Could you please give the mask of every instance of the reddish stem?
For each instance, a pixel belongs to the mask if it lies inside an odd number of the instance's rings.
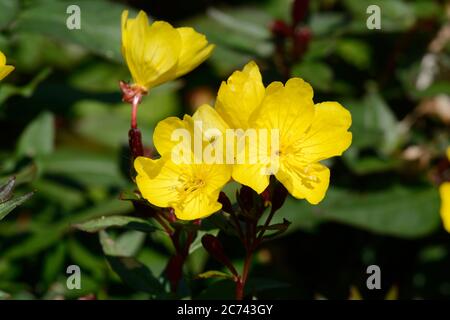
[[[242,276],[238,277],[236,284],[236,299],[239,300],[243,300],[244,297],[245,287],[248,277],[253,255],[253,251],[251,248],[250,250],[246,255],[246,256],[243,269]]]
[[[132,105],[131,123],[131,128],[133,129],[137,129],[137,115],[138,103],[135,103],[135,99],[134,98]]]

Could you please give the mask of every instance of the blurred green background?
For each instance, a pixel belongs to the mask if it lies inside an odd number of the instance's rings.
[[[120,55],[120,16],[123,9],[146,10],[152,18],[166,20],[177,26],[191,26],[204,33],[216,48],[211,58],[187,76],[152,90],[139,109],[139,122],[147,148],[152,145],[152,131],[156,123],[168,116],[193,112],[201,103],[212,103],[221,82],[253,58],[261,68],[265,83],[298,75],[313,84],[316,102],[337,100],[353,113],[353,144],[343,157],[326,163],[332,167],[331,186],[324,201],[318,207],[290,198],[276,217],[280,221],[285,218],[292,222],[288,233],[264,245],[257,255],[250,282],[251,289],[258,298],[310,299],[314,298],[345,299],[361,294],[364,299],[384,299],[389,291],[394,299],[450,298],[450,236],[443,230],[439,214],[440,201],[437,186],[448,175],[449,165],[445,158],[445,150],[450,140],[450,40],[449,34],[450,6],[444,1],[416,0],[311,0],[304,18],[292,29],[292,0],[227,1],[185,0],[144,1],[0,0],[0,47],[16,70],[0,83],[0,176],[2,185],[14,174],[17,178],[16,197],[34,191],[34,195],[0,222],[0,298],[25,299],[77,298],[91,293],[100,299],[114,298],[137,299],[150,296],[126,286],[108,266],[98,235],[75,230],[71,224],[102,216],[133,213],[131,203],[119,199],[120,192],[135,188],[129,177],[130,158],[127,145],[130,106],[122,102],[117,81],[131,79]],[[138,231],[101,232],[101,241],[111,240],[122,255],[135,257],[156,276],[162,272],[169,255],[167,240],[157,235],[146,236]],[[186,295],[195,298],[228,297],[233,284],[194,279],[199,272],[218,267],[197,244],[186,268]],[[66,290],[66,267],[72,264],[80,265],[82,272],[82,290]],[[366,267],[372,263],[381,267],[382,289],[369,291],[366,286]],[[68,30],[66,8],[73,3],[81,7],[81,30]],[[368,30],[366,8],[374,3],[381,7],[381,30]],[[220,234],[227,250],[238,265],[243,254],[236,239]],[[283,36],[275,26],[287,27],[294,35]]]

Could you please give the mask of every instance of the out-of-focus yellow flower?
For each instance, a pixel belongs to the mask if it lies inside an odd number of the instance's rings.
[[[444,227],[446,231],[450,233],[450,182],[445,182],[441,184],[439,189],[441,198],[441,207],[440,212]],[[447,149],[447,157],[450,162],[450,147],[448,148]]]
[[[6,65],[6,58],[4,54],[0,51],[0,80],[1,80],[14,70],[14,67],[10,65]]]
[[[224,164],[207,164],[201,161],[197,164],[194,160],[192,140],[189,140],[187,145],[180,150],[190,152],[184,164],[181,158],[174,157],[173,153],[179,143],[172,141],[172,135],[178,129],[184,129],[192,139],[194,135],[194,127],[199,121],[204,125],[203,129],[214,128],[224,128],[225,124],[213,108],[207,105],[202,105],[192,117],[186,115],[182,120],[173,116],[160,122],[155,129],[153,140],[156,147],[162,158],[155,160],[143,157],[139,157],[135,160],[134,165],[137,172],[136,182],[143,197],[156,206],[173,208],[178,219],[185,220],[193,220],[203,218],[221,209],[221,205],[218,201],[219,194],[222,188],[231,178],[231,166]],[[204,141],[205,146],[212,142]]]
[[[264,139],[259,135],[256,149],[247,143],[244,152],[246,159],[243,164],[234,164],[232,175],[233,179],[252,188],[260,194],[269,184],[269,177],[272,172],[294,197],[304,199],[313,204],[319,203],[324,197],[329,184],[330,170],[319,162],[331,157],[340,155],[350,146],[352,139],[352,134],[347,131],[351,124],[351,114],[337,102],[328,102],[313,104],[313,90],[309,84],[299,78],[292,78],[284,85],[279,82],[274,82],[266,88],[264,94],[261,93],[263,87],[259,70],[254,62],[250,62],[243,71],[234,73],[228,80],[227,84],[223,84],[218,95],[216,107],[218,111],[233,129],[239,126],[253,129],[278,130],[279,135],[278,147],[274,150],[269,138],[266,143],[259,143]],[[252,158],[266,160],[252,163]]]
[[[162,83],[172,80],[185,74],[192,70],[209,57],[214,47],[213,45],[209,44],[205,36],[188,27],[175,28],[168,23],[163,21],[157,21],[149,24],[148,18],[145,12],[140,11],[135,19],[128,18],[128,11],[123,11],[122,16],[122,53],[133,78],[134,84],[140,87],[145,91]]]

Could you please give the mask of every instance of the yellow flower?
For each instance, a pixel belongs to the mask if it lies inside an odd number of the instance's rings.
[[[134,84],[140,87],[145,91],[160,84],[174,79],[187,73],[196,67],[209,57],[214,47],[213,45],[209,44],[205,36],[188,27],[175,28],[168,23],[163,21],[157,21],[149,24],[148,18],[145,12],[140,11],[135,19],[128,19],[128,11],[123,11],[122,16],[122,53],[133,78]]]
[[[439,189],[441,198],[441,207],[440,211],[441,217],[442,218],[445,230],[450,233],[450,182],[445,182],[441,184]],[[450,147],[448,148],[447,149],[447,157],[450,162]]]
[[[6,58],[4,54],[0,51],[0,80],[1,80],[7,76],[8,74],[14,70],[14,67],[10,65],[6,65]]]
[[[278,132],[278,145],[274,144],[269,132],[269,139],[264,140],[258,130],[256,148],[252,148],[253,143],[248,143],[248,136],[240,137],[246,141],[245,149],[238,151],[238,155],[244,152],[245,162],[233,165],[232,178],[240,183],[249,186],[260,194],[269,184],[269,177],[272,173],[288,190],[295,198],[304,199],[313,204],[319,203],[324,197],[329,184],[330,170],[319,161],[342,154],[351,144],[352,134],[347,131],[351,124],[351,114],[337,102],[327,102],[314,104],[312,87],[300,78],[292,78],[285,85],[275,81],[266,88],[264,94],[261,94],[262,83],[258,68],[254,62],[250,62],[242,72],[234,73],[219,90],[216,107],[218,111],[233,129],[239,126],[252,129]],[[255,163],[252,159],[259,159]]]
[[[175,117],[171,117],[160,122],[155,129],[153,140],[155,145],[162,158],[155,160],[143,157],[139,157],[135,160],[134,165],[137,172],[136,182],[143,197],[156,206],[173,208],[177,217],[182,220],[191,220],[203,218],[221,209],[221,205],[218,201],[219,194],[222,188],[231,178],[231,166],[223,164],[207,164],[203,162],[195,163],[191,141],[181,149],[190,153],[185,164],[182,159],[174,157],[173,153],[176,148],[177,142],[172,141],[172,135],[178,129],[183,129],[188,132],[190,137],[194,138],[194,128],[198,120],[204,125],[203,130],[210,128],[224,128],[224,122],[217,114],[213,108],[207,105],[202,105],[192,117],[186,115],[182,120]],[[206,146],[212,142],[203,139]]]

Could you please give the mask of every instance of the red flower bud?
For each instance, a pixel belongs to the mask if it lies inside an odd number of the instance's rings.
[[[214,258],[228,268],[233,275],[237,277],[239,275],[229,259],[225,254],[222,246],[220,242],[216,237],[212,235],[207,234],[202,237],[202,244],[206,251]]]
[[[132,157],[134,159],[140,156],[144,156],[144,150],[142,142],[142,138],[140,130],[137,128],[131,128],[129,131],[129,145]]]
[[[295,30],[294,39],[294,43],[293,52],[295,59],[297,59],[303,55],[306,51],[307,50],[312,36],[311,31],[308,27],[300,27],[302,28],[298,28]]]
[[[287,189],[280,183],[276,183],[273,189],[273,193],[271,198],[272,206],[271,211],[276,211],[281,208],[285,201],[287,197],[288,193]]]
[[[310,0],[296,0],[293,2],[292,11],[292,23],[294,27],[304,20],[308,11],[309,5]]]
[[[287,25],[284,21],[280,20],[276,20],[271,23],[270,29],[273,35],[278,37],[282,37],[283,38],[291,36],[293,31],[291,27]]]
[[[218,202],[222,204],[222,210],[228,213],[232,213],[233,211],[232,205],[230,200],[224,192],[220,192]]]

